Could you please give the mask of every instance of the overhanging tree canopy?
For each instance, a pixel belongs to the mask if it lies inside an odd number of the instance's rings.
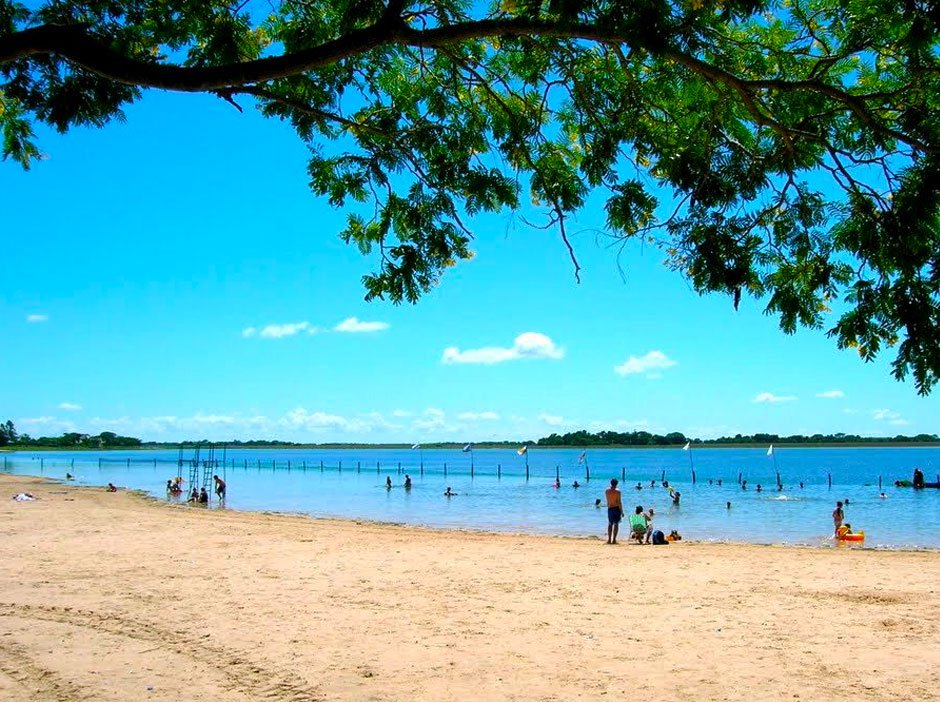
[[[502,0],[495,4],[454,0],[307,0],[225,3],[209,0],[100,0],[43,3],[38,9],[0,0],[0,117],[4,155],[27,167],[39,154],[30,124],[41,121],[63,132],[75,125],[105,125],[145,88],[212,93],[232,103],[254,99],[264,114],[289,120],[312,149],[309,171],[312,190],[351,210],[342,237],[365,252],[380,252],[380,268],[364,278],[367,296],[414,301],[456,260],[471,257],[469,219],[479,212],[518,208],[525,197],[546,211],[545,225],[559,233],[579,271],[567,224],[592,192],[606,197],[607,235],[625,242],[640,238],[660,244],[670,265],[689,279],[697,291],[761,298],[786,332],[829,324],[833,300],[841,306],[830,332],[840,347],[854,347],[868,361],[886,346],[898,346],[893,372],[899,380],[911,374],[920,393],[928,393],[940,373],[940,0],[678,0]]]

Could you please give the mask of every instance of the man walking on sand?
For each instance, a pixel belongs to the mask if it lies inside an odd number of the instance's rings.
[[[619,526],[623,513],[621,493],[617,488],[618,482],[617,478],[610,481],[610,486],[605,492],[607,504],[608,518],[608,544],[616,544]]]

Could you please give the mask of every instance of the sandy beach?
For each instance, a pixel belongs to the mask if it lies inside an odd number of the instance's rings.
[[[585,699],[702,700],[935,700],[940,683],[940,565],[936,552],[900,552],[682,543],[666,547],[608,546],[600,540],[468,533],[173,506],[129,493],[65,486],[33,478],[0,475],[0,511],[3,527],[0,567],[0,700],[560,700]],[[15,502],[9,498],[25,490],[39,497],[36,502]]]

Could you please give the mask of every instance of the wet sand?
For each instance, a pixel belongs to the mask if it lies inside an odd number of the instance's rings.
[[[935,552],[903,552],[682,543],[667,547],[607,545],[601,540],[456,532],[168,505],[130,493],[68,486],[20,476],[0,475],[0,700],[514,700],[630,699],[657,700],[935,700],[940,681],[940,556]],[[13,493],[31,491],[39,501],[13,502]]]

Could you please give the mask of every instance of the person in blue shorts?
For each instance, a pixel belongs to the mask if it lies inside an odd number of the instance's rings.
[[[608,511],[608,544],[616,544],[616,541],[619,529],[619,524],[623,515],[623,511],[621,493],[617,487],[618,483],[618,479],[611,479],[610,486],[605,492]]]

